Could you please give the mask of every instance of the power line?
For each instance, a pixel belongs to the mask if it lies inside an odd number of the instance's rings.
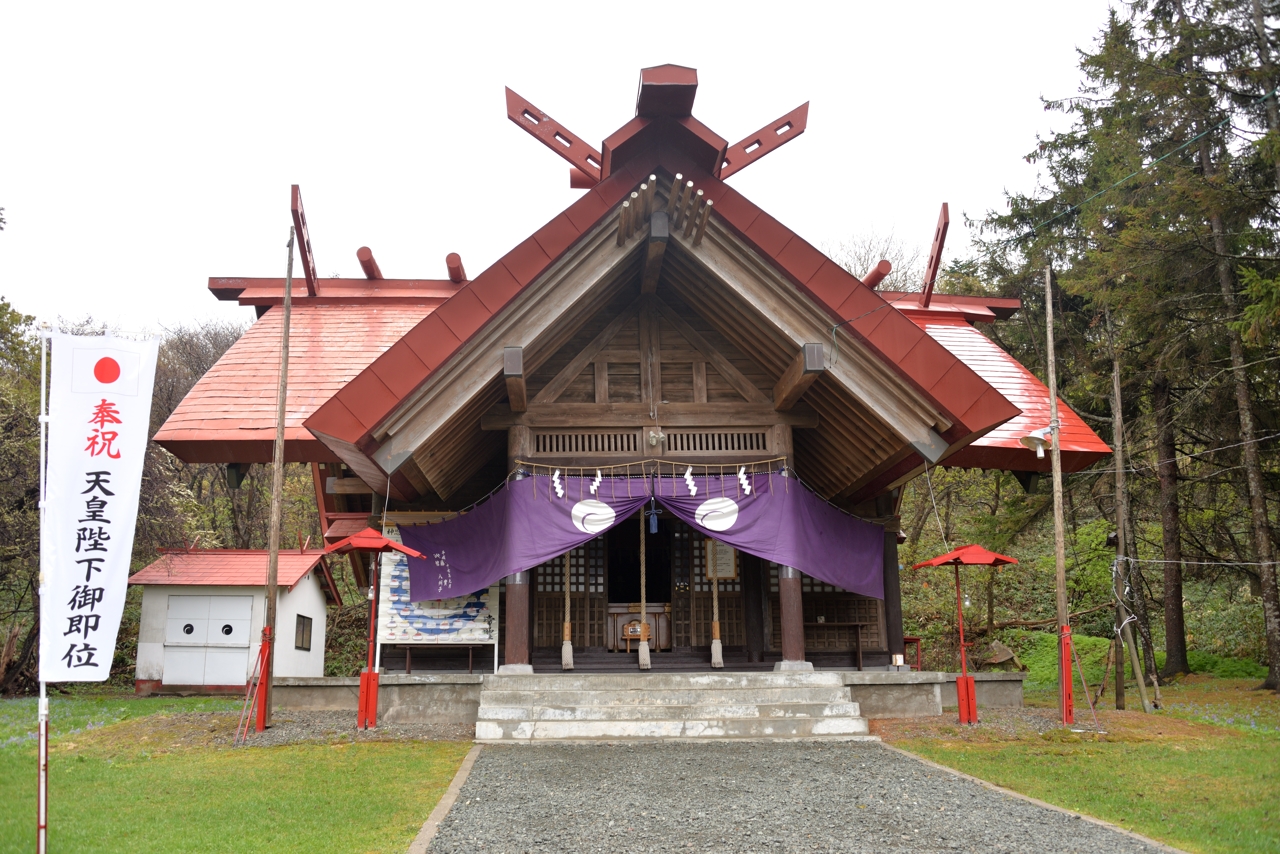
[[[1196,453],[1179,455],[1172,461],[1176,464],[1188,460],[1255,443],[1259,443],[1280,437],[1280,432],[1257,438]],[[1159,468],[1159,464],[1155,465],[1131,466],[1124,468],[1125,473],[1137,473],[1141,471],[1147,471]],[[1116,473],[1118,469],[1090,469],[1079,472],[1071,473],[1075,475]]]
[[[1146,559],[1129,557],[1125,556],[1118,559],[1134,563],[1157,564],[1172,564],[1192,566],[1234,567],[1259,566],[1266,566],[1273,565],[1275,561],[1269,562],[1217,561],[1193,561],[1183,560],[1177,561],[1158,559]]]

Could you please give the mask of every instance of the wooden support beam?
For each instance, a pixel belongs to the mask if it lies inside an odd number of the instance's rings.
[[[536,404],[549,403],[555,400],[573,380],[579,376],[589,363],[593,361],[598,353],[612,340],[626,323],[637,315],[639,297],[612,321],[563,369],[534,397],[532,403]]]
[[[819,343],[805,343],[775,386],[773,392],[774,408],[779,411],[785,411],[791,409],[809,387],[820,375],[824,369],[823,345]]]
[[[693,395],[695,403],[704,404],[707,402],[707,384],[706,363],[703,359],[692,362],[693,381]]]
[[[349,478],[327,477],[325,483],[325,493],[335,495],[372,495],[374,490],[358,478]]]
[[[604,360],[597,360],[594,364],[594,395],[595,403],[600,404],[606,404],[609,402],[608,397],[608,363]]]
[[[660,210],[654,212],[650,220],[650,232],[645,256],[641,287],[641,294],[655,294],[669,237],[669,219],[666,212]]]
[[[662,401],[661,366],[661,341],[659,315],[654,304],[656,300],[652,297],[641,296],[638,325],[640,364],[641,398],[642,403],[656,403]]]
[[[511,410],[515,412],[525,412],[528,406],[528,400],[523,365],[522,347],[516,346],[506,346],[503,355],[504,379],[509,400]]]
[[[655,300],[655,304],[659,311],[685,339],[690,344],[699,351],[723,378],[749,402],[762,403],[770,402],[763,393],[742,374],[726,357],[713,347],[676,312],[660,300]]]
[[[488,431],[506,431],[517,426],[547,428],[642,427],[656,423],[666,427],[766,427],[779,424],[802,428],[817,428],[820,416],[803,402],[788,412],[777,412],[770,403],[690,403],[656,404],[656,417],[651,416],[649,403],[614,403],[606,404],[572,403],[539,404],[535,399],[526,412],[517,413],[500,404],[490,408],[481,418],[481,429]]]

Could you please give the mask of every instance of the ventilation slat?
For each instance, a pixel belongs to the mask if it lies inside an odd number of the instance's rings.
[[[767,452],[767,433],[762,431],[675,431],[667,433],[667,451],[673,453],[721,453],[738,454]]]
[[[534,455],[567,456],[589,454],[616,455],[635,455],[638,451],[639,443],[637,434],[633,431],[617,432],[583,431],[571,432],[535,432],[534,437]]]

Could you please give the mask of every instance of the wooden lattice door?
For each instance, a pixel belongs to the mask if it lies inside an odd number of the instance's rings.
[[[673,522],[672,540],[673,620],[673,643],[679,647],[710,647],[713,606],[711,584],[706,575],[707,545],[703,536],[685,523]],[[745,644],[745,635],[740,578],[719,581],[719,606],[722,643],[726,646],[741,646]]]
[[[570,552],[570,607],[572,626],[572,642],[576,648],[605,647],[607,552],[603,537],[598,537]],[[564,560],[562,556],[534,568],[535,647],[559,647],[562,642],[562,626],[564,618]]]

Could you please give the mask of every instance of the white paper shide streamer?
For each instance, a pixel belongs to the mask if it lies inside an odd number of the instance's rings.
[[[145,451],[158,346],[155,340],[139,342],[109,337],[81,337],[56,334],[52,336],[52,367],[49,389],[47,490],[42,509],[39,679],[50,682],[101,681],[108,679],[126,592]]]

